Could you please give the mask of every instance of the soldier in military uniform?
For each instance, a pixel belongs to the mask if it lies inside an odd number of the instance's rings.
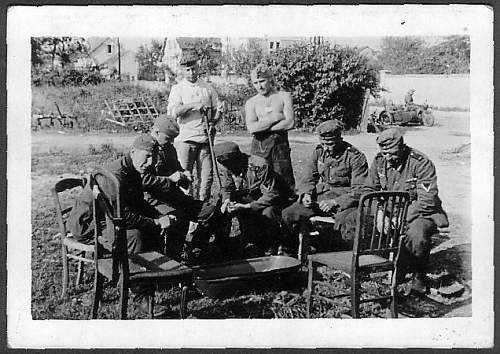
[[[189,195],[185,194],[181,189],[187,189],[192,181],[191,174],[183,169],[177,157],[177,152],[172,143],[179,133],[179,127],[175,120],[169,116],[161,115],[155,121],[151,130],[151,135],[159,144],[157,161],[150,173],[156,176],[164,177],[171,181],[171,187],[167,190],[153,190],[145,193],[145,200],[162,215],[174,215],[177,221],[167,229],[166,240],[166,255],[178,261],[182,256],[187,260],[190,249],[199,248],[196,252],[201,252],[207,238],[212,233],[216,232],[213,219],[221,213],[215,211],[214,218],[205,221],[207,211],[214,209],[215,205],[195,199]],[[191,239],[189,245],[185,245],[186,237],[191,220],[196,226],[190,235]],[[183,248],[186,248],[186,254],[182,255]]]
[[[239,222],[244,246],[244,256],[248,258],[264,254],[273,254],[277,252],[281,234],[280,225],[281,208],[287,199],[287,190],[285,186],[279,184],[272,169],[263,157],[255,156],[250,156],[241,152],[237,144],[233,142],[226,142],[215,145],[214,152],[220,166],[219,170],[222,184],[222,212],[232,216],[236,216]]]
[[[285,227],[289,236],[288,245],[293,251],[297,244],[299,231],[307,232],[311,227],[309,218],[315,215],[329,216],[335,214],[334,199],[350,191],[352,187],[360,186],[364,183],[368,173],[368,167],[365,155],[350,144],[341,138],[342,124],[339,120],[330,120],[320,124],[317,128],[320,142],[314,150],[306,168],[304,177],[299,187],[299,200],[284,210],[282,214]]]
[[[438,195],[437,178],[434,165],[430,159],[422,153],[406,145],[399,129],[392,128],[386,130],[379,135],[377,142],[381,150],[375,157],[369,171],[369,175],[363,187],[348,194],[335,199],[336,205],[341,211],[355,206],[359,200],[361,194],[373,191],[406,191],[410,193],[411,201],[407,215],[407,221],[408,225],[400,257],[401,262],[400,275],[403,279],[407,272],[413,272],[414,276],[411,289],[421,294],[428,291],[428,281],[426,277],[426,270],[431,248],[431,236],[438,232],[438,227],[448,227],[448,219]],[[355,213],[351,213],[346,218],[342,229],[348,239],[353,237],[355,221]]]

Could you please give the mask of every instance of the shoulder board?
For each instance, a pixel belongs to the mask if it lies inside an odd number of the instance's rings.
[[[267,160],[259,156],[251,155],[249,158],[248,164],[252,166],[256,166],[261,167],[267,165]]]
[[[420,161],[421,160],[425,159],[425,155],[424,155],[421,153],[412,149],[410,153],[410,156],[415,159]]]
[[[351,152],[355,154],[360,154],[361,152],[356,148],[351,145],[350,144],[347,148],[347,151]]]

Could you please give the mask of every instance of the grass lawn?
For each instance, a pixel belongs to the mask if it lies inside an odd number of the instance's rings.
[[[59,238],[55,236],[58,232],[54,206],[49,188],[64,174],[79,174],[89,172],[95,167],[115,158],[124,151],[122,147],[116,148],[113,144],[106,143],[86,149],[51,149],[42,153],[32,152],[32,259],[32,319],[89,319],[92,291],[93,272],[87,267],[83,285],[79,286],[70,285],[67,299],[60,299],[62,266],[60,256]],[[263,287],[258,290],[237,293],[228,298],[215,300],[210,299],[195,291],[191,292],[188,307],[188,318],[305,318],[305,272],[300,272],[290,281]],[[313,306],[313,317],[346,317],[349,313],[349,298],[340,298],[333,301],[327,297],[348,288],[348,277],[336,271],[319,268],[318,273],[317,297]],[[298,182],[304,172],[305,164],[314,146],[313,139],[292,143],[292,159],[294,163],[294,172]],[[409,309],[401,309],[410,315],[421,316],[443,316],[452,308],[454,304],[424,304],[420,299],[408,304]],[[119,292],[106,286],[103,305],[100,310],[99,318],[116,318]],[[177,318],[179,289],[166,289],[157,293],[157,303],[171,306],[172,310],[166,317]],[[387,317],[387,304],[368,303],[361,306],[362,317]],[[362,284],[368,293],[385,292],[389,290],[386,284],[379,291],[375,285],[376,279],[370,279]],[[243,151],[248,153],[250,138],[244,137],[238,141]],[[141,318],[130,300],[129,305],[129,318]]]

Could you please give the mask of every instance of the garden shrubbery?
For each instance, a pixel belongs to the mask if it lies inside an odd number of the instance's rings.
[[[309,43],[301,43],[287,48],[282,49],[265,59],[275,74],[276,81],[283,89],[292,92],[297,127],[308,128],[316,126],[321,122],[329,119],[336,118],[344,122],[346,129],[355,128],[360,124],[362,106],[365,90],[370,90],[375,97],[378,93],[377,72],[368,65],[366,58],[358,54],[356,49],[325,45],[316,45]]]

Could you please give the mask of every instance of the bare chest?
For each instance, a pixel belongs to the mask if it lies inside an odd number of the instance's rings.
[[[284,103],[280,95],[278,94],[273,94],[268,97],[258,96],[255,101],[255,111],[258,118],[262,118],[272,113],[283,113]]]

